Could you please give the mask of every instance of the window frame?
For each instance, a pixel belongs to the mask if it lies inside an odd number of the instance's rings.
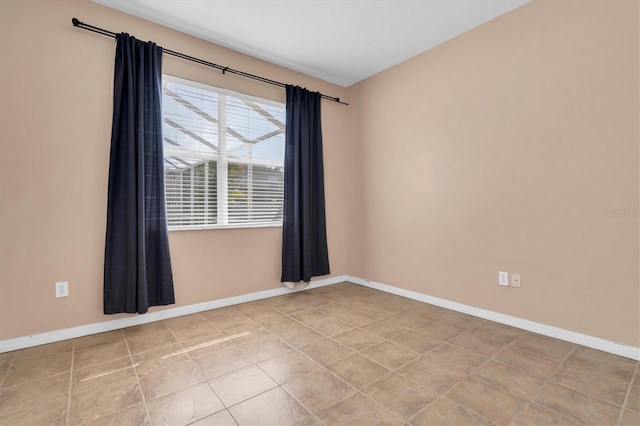
[[[219,95],[230,96],[243,99],[248,101],[280,108],[286,111],[286,106],[284,103],[254,96],[239,92],[222,88],[216,86],[163,73],[162,76],[162,84],[164,88],[164,82],[170,82],[190,86],[202,90],[213,92]],[[169,216],[167,211],[166,196],[167,192],[166,185],[166,178],[163,177],[165,184],[165,210],[167,217],[168,231],[173,232],[203,230],[228,229],[259,228],[280,228],[284,225],[282,219],[278,221],[264,222],[257,222],[216,224],[169,225]],[[277,164],[272,162],[255,160],[250,161],[242,159],[233,161],[226,161],[227,166],[232,163],[251,165],[264,165],[282,167],[284,174],[284,150],[283,148],[282,163]],[[162,126],[164,127],[165,112],[163,108],[162,115]],[[283,130],[283,138],[286,131],[286,121]],[[227,192],[229,187],[229,181],[226,177],[227,187]],[[217,158],[216,164],[220,162],[220,158]],[[163,89],[162,96],[166,96]],[[163,148],[163,158],[165,156]],[[218,191],[215,196],[219,195]]]

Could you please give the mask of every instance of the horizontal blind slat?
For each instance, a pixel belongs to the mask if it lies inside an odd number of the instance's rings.
[[[202,225],[217,225],[219,217],[227,219],[229,224],[282,223],[284,134],[285,110],[283,105],[257,99],[172,77],[164,83],[163,110],[163,131],[164,135],[166,208],[169,227],[188,227]],[[225,145],[220,143],[221,132],[226,136],[226,152],[221,152],[220,147]],[[227,111],[223,121],[219,115],[221,111]],[[227,193],[226,199],[219,198],[219,193]],[[226,122],[226,129],[221,127],[220,121]],[[225,108],[220,107],[219,102],[225,102]],[[218,174],[221,166],[224,173]]]

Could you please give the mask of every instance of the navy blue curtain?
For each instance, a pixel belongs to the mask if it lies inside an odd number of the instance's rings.
[[[169,251],[164,191],[161,98],[161,68],[162,48],[151,42],[142,42],[126,34],[118,34],[115,63],[113,118],[108,189],[108,202],[104,273],[104,313],[145,313],[150,306],[165,305],[175,303]]]
[[[286,124],[284,174],[284,204],[281,282],[309,282],[311,277],[330,274],[326,234],[321,117],[321,95],[299,87],[286,85]]]

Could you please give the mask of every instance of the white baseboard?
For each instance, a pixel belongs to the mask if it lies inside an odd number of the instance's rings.
[[[292,293],[348,281],[346,275],[339,276],[316,280],[304,288],[294,290],[284,287],[231,297],[190,305],[167,309],[160,311],[147,313],[143,315],[134,315],[129,317],[95,323],[47,332],[21,337],[3,340],[0,341],[0,353],[89,335],[171,318],[238,304]]]
[[[447,300],[404,289],[351,276],[346,276],[346,281],[405,297],[485,319],[559,339],[640,361],[640,348],[614,342],[556,327],[495,312]]]
[[[0,353],[84,336],[176,317],[228,306],[320,287],[340,283],[345,281],[405,297],[522,329],[640,361],[640,348],[618,343],[568,330],[483,309],[372,281],[348,275],[339,276],[313,281],[306,288],[295,290],[283,287],[190,305],[172,308],[150,313],[42,333],[0,341]]]

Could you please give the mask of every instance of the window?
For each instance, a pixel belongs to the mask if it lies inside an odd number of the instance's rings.
[[[182,229],[281,225],[283,213],[283,175],[285,112],[285,105],[165,75],[163,79],[163,114],[164,160],[166,203],[169,229]]]

